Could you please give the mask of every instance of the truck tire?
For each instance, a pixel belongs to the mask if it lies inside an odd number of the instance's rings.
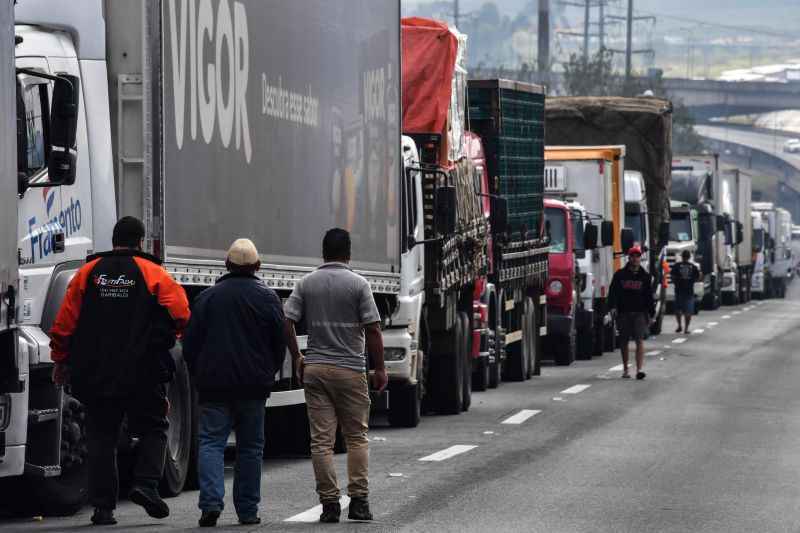
[[[417,427],[420,421],[421,413],[420,385],[418,383],[413,385],[407,384],[399,385],[390,389],[390,408],[388,414],[388,420],[390,425],[394,427],[403,427],[410,428]]]
[[[605,349],[605,336],[606,328],[603,322],[603,316],[601,316],[595,320],[593,331],[593,356],[602,356]]]
[[[170,408],[168,416],[169,426],[167,433],[167,450],[163,476],[160,485],[161,496],[172,497],[179,495],[183,489],[189,473],[193,444],[197,438],[197,426],[194,419],[195,404],[193,405],[194,396],[186,364],[181,355],[174,351],[172,356],[175,360],[176,372],[172,382],[167,385],[167,395],[170,404]]]
[[[522,332],[522,337],[519,341],[515,342],[506,348],[506,353],[507,357],[503,366],[503,379],[507,381],[525,381],[528,371],[528,360],[529,356],[525,341],[526,313],[522,314],[520,327]]]
[[[530,379],[534,376],[540,375],[540,356],[538,348],[539,344],[539,339],[537,323],[536,307],[531,298],[525,299],[528,306],[528,326],[527,333],[528,365],[526,378]]]
[[[472,343],[472,328],[471,321],[467,313],[461,312],[459,316],[462,326],[462,334],[461,338],[462,346],[461,354],[463,365],[463,377],[462,408],[464,412],[468,411],[471,405],[472,382],[473,370]]]
[[[587,327],[585,327],[578,331],[577,343],[578,343],[576,355],[577,359],[586,360],[591,360],[594,349],[594,330],[593,323]]]
[[[444,344],[439,341],[435,355],[433,389],[437,399],[436,404],[436,410],[441,414],[453,415],[462,412],[464,385],[464,374],[463,339],[463,324],[459,317],[455,321],[454,327],[450,332],[443,334],[448,342]]]
[[[88,501],[88,452],[86,444],[85,409],[82,404],[70,395],[65,393],[62,422],[62,457],[61,462],[62,472],[61,476],[46,478],[34,477],[26,474],[20,478],[12,478],[0,479],[0,491],[3,495],[2,502],[3,511],[8,512],[13,516],[71,516],[83,508]]]
[[[488,357],[481,357],[476,360],[475,369],[472,375],[472,390],[478,392],[486,391],[489,387],[490,381],[490,366]]]
[[[559,338],[555,347],[555,363],[560,366],[568,366],[575,362],[577,346],[577,333],[575,321],[574,319],[571,323],[570,331],[566,337]]]

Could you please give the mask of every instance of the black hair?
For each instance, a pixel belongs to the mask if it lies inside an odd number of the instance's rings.
[[[113,247],[139,248],[142,240],[145,235],[145,228],[141,220],[131,216],[127,216],[120,219],[114,226],[112,238]]]
[[[691,252],[688,250],[684,250],[681,254],[682,259],[687,260],[691,258]]]
[[[340,228],[334,228],[327,231],[323,240],[323,258],[326,262],[337,261],[349,261],[351,256],[351,241],[349,232]]]

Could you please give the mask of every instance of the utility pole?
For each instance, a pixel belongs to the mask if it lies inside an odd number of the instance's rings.
[[[605,30],[605,13],[604,9],[605,5],[605,0],[601,0],[599,4],[599,48],[602,52],[604,48]]]
[[[460,14],[460,1],[458,0],[454,0],[453,12],[454,23],[455,27],[459,30]]]
[[[630,85],[632,73],[632,40],[633,18],[633,0],[628,0],[627,23],[626,51],[625,70],[626,87]]]
[[[538,72],[545,75],[549,72],[550,60],[550,23],[549,19],[550,5],[550,0],[538,0]]]
[[[584,63],[588,63],[589,57],[589,41],[590,37],[589,33],[590,23],[590,0],[585,0],[584,30],[584,48],[583,53],[584,59]]]

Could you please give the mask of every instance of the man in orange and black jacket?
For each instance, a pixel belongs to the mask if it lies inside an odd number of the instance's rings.
[[[156,491],[165,461],[168,404],[165,383],[171,381],[175,368],[169,350],[189,320],[190,312],[185,290],[160,266],[158,259],[141,251],[145,232],[142,222],[133,217],[124,217],[113,227],[113,251],[92,255],[70,282],[66,296],[50,332],[52,360],[56,363],[52,377],[57,384],[70,384],[72,394],[86,406],[89,465],[89,497],[95,511],[91,521],[95,524],[115,524],[113,513],[118,497],[118,474],[116,462],[116,449],[123,418],[127,415],[129,430],[139,438],[130,499],[143,507],[150,516],[161,519],[169,515],[169,508]]]

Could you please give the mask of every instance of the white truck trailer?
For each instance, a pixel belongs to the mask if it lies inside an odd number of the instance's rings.
[[[370,282],[382,313],[392,314],[400,287],[400,252],[399,1],[356,0],[347,7],[322,0],[298,2],[242,0],[85,0],[79,9],[69,0],[25,0],[17,4],[15,33],[22,41],[16,47],[17,85],[25,110],[30,175],[22,190],[55,173],[43,160],[40,148],[49,144],[43,120],[53,89],[36,75],[66,72],[79,80],[80,111],[77,117],[77,171],[73,186],[27,189],[17,204],[16,187],[11,195],[19,212],[15,249],[19,251],[20,376],[29,371],[29,384],[19,396],[0,396],[12,402],[10,423],[4,434],[18,440],[15,454],[24,460],[0,462],[0,476],[27,485],[4,494],[20,494],[41,513],[64,513],[76,510],[86,498],[82,407],[52,384],[48,331],[71,277],[89,253],[110,248],[111,229],[118,215],[137,215],[145,221],[147,249],[163,258],[165,266],[193,297],[224,272],[225,251],[234,237],[251,236],[263,254],[260,278],[286,298],[297,280],[320,263],[321,238],[327,227],[340,226],[352,231],[354,268]],[[195,454],[194,398],[179,346],[173,353],[179,370],[168,392],[171,405],[168,459],[161,490],[176,495],[192,477]],[[288,357],[268,406],[268,449],[302,449],[309,444],[303,392],[295,383]],[[2,203],[9,199],[4,173]]]
[[[751,178],[736,168],[723,169],[720,178],[720,195],[724,212],[726,216],[725,240],[730,244],[731,253],[729,266],[723,268],[723,277],[721,287],[723,303],[728,304],[744,303],[750,300],[750,293],[753,271],[753,254],[751,204],[752,189]]]
[[[792,264],[791,235],[791,215],[788,211],[769,202],[753,202],[752,207],[754,215],[760,216],[763,230],[763,269],[754,275],[752,289],[754,296],[760,298],[785,297]]]

